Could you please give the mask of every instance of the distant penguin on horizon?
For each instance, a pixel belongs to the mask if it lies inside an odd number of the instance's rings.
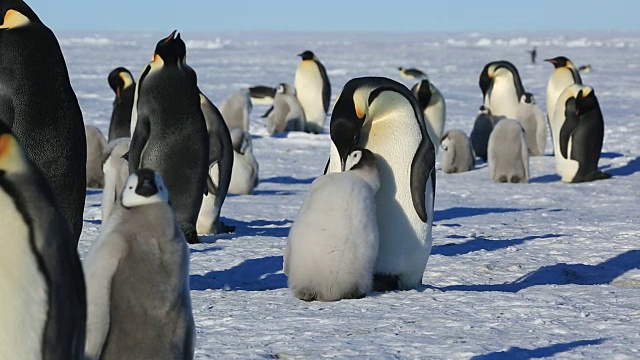
[[[530,55],[531,60],[531,64],[535,64],[536,63],[537,53],[537,47],[535,46],[534,45],[533,49],[528,51]]]
[[[518,121],[510,119],[502,119],[494,128],[489,139],[488,150],[488,159],[489,171],[491,179],[496,182],[527,183],[529,180],[529,155],[526,143],[525,134],[524,130]]]
[[[433,143],[437,154],[444,130],[446,119],[446,102],[440,91],[435,86],[431,81],[424,79],[412,87],[411,91],[417,98],[424,115],[425,123],[430,137]]]
[[[87,145],[86,181],[88,189],[89,188],[103,189],[104,185],[103,156],[107,143],[106,139],[101,131],[98,127],[91,125],[85,125],[85,134]]]
[[[297,55],[302,58],[296,70],[294,84],[296,95],[304,111],[306,122],[305,131],[311,133],[322,133],[327,115],[331,96],[331,85],[326,70],[324,66],[312,51],[307,50]]]
[[[554,154],[556,162],[556,171],[561,177],[563,182],[575,183],[606,179],[610,178],[611,174],[598,170],[598,164],[601,154],[604,137],[604,121],[598,100],[592,87],[576,84],[567,87],[560,95],[555,106],[555,113],[551,121],[553,133]]]
[[[225,99],[220,106],[220,111],[229,131],[236,129],[240,129],[244,131],[249,131],[250,114],[253,108],[249,91],[248,89],[245,88],[238,90]]]
[[[368,150],[355,148],[349,155],[346,161],[344,172],[329,173],[314,180],[290,230],[284,255],[284,272],[287,276],[289,287],[297,298],[306,301],[337,301],[343,299],[361,298],[371,291],[375,264],[378,253],[379,236],[376,209],[375,195],[380,187],[380,178],[375,156]]]
[[[525,92],[520,76],[516,67],[511,63],[507,61],[495,61],[487,64],[480,74],[479,85],[482,91],[484,102],[484,107],[490,109],[493,116],[504,116],[513,120],[516,116],[517,108],[520,101]]]
[[[303,109],[295,95],[293,87],[290,84],[280,83],[277,88],[273,104],[273,110],[269,115],[267,119],[267,133],[272,134],[288,131],[304,131],[306,121]]]
[[[77,243],[82,232],[84,207],[86,194],[86,141],[83,117],[78,101],[71,84],[65,59],[55,35],[39,18],[33,10],[22,0],[5,0],[0,3],[0,19],[4,20],[0,28],[0,47],[2,54],[0,58],[0,85],[2,89],[0,99],[0,120],[8,124],[30,158],[43,172],[50,184],[61,211],[68,223]]]
[[[109,129],[108,138],[109,142],[119,138],[131,136],[131,118],[135,94],[136,83],[130,71],[123,67],[118,67],[110,72],[108,76],[108,82],[115,95]]]
[[[441,164],[443,172],[449,174],[466,172],[472,170],[475,166],[475,156],[471,142],[468,136],[461,130],[452,129],[446,132],[442,138],[440,145],[443,151],[441,158]]]
[[[547,135],[547,125],[544,114],[537,105],[533,94],[525,92],[519,103],[515,120],[519,122],[525,131],[527,146],[530,156],[544,156],[546,147]]]

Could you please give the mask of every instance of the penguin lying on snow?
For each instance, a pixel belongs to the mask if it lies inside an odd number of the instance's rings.
[[[442,170],[446,173],[459,173],[472,170],[475,166],[475,157],[471,143],[468,137],[462,130],[453,129],[446,132],[442,138],[440,147],[441,147],[443,151],[441,159]]]
[[[345,172],[330,173],[320,177],[314,181],[290,231],[284,256],[284,272],[288,277],[289,286],[295,296],[302,300],[337,301],[337,300],[364,297],[372,288],[373,273],[378,250],[378,228],[376,213],[375,195],[380,186],[379,172],[375,157],[369,150],[355,149],[349,155],[346,161]]]
[[[99,128],[92,125],[85,125],[85,134],[87,142],[87,152],[86,175],[87,188],[104,188],[103,158],[103,154],[107,144],[107,142]]]
[[[76,248],[76,240],[71,232],[67,221],[58,208],[57,202],[48,181],[40,170],[29,158],[5,124],[0,122],[0,290],[2,300],[0,311],[0,359],[61,359],[82,360],[85,334],[85,321],[86,305],[84,277]]]
[[[416,68],[410,68],[398,67],[398,69],[402,78],[408,80],[415,80],[426,79],[427,77],[426,73]]]
[[[127,179],[126,185],[99,238],[93,245],[84,262],[84,268],[87,279],[87,299],[88,305],[86,355],[88,360],[107,359],[193,359],[195,339],[195,330],[191,307],[189,280],[189,251],[186,241],[168,201],[168,192],[159,175],[150,169],[139,169]]]
[[[527,183],[529,179],[529,157],[524,130],[516,120],[508,119],[502,119],[495,127],[490,135],[488,149],[488,162],[491,179],[496,182]]]

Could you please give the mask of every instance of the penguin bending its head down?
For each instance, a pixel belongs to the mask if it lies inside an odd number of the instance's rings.
[[[484,107],[491,109],[493,116],[504,116],[511,119],[515,118],[518,104],[525,91],[517,68],[511,63],[507,61],[495,61],[487,64],[481,73],[479,81],[479,85],[483,93]]]
[[[0,99],[0,120],[9,125],[31,159],[42,171],[51,185],[54,195],[62,213],[65,217],[77,242],[82,232],[84,204],[86,193],[86,143],[83,118],[76,96],[71,86],[65,60],[55,35],[38,17],[32,9],[22,0],[5,0],[0,3],[0,18],[3,22],[0,26],[0,48],[2,52],[0,59],[0,88],[2,88]]]
[[[76,248],[76,240],[58,206],[57,201],[48,181],[39,168],[32,162],[6,124],[0,122],[0,290],[2,298],[0,309],[0,359],[60,359],[83,360],[83,344],[85,337],[86,298],[84,277]]]
[[[166,38],[159,41],[153,55],[153,59],[144,69],[136,87],[136,94],[132,116],[132,126],[136,123],[129,154],[129,169],[131,174],[140,168],[149,168],[161,174],[172,196],[172,204],[188,243],[198,243],[196,223],[201,206],[203,195],[208,193],[207,184],[209,161],[209,139],[200,101],[200,92],[197,85],[196,72],[186,64],[186,47],[184,42],[175,31]]]
[[[312,133],[322,133],[329,106],[331,94],[331,85],[325,67],[315,55],[312,51],[307,50],[297,55],[302,59],[297,68],[295,75],[294,84],[296,95],[304,111],[306,122],[306,131]]]
[[[347,82],[334,107],[331,119],[331,155],[327,170],[334,172],[345,171],[347,159],[353,146],[357,145],[373,152],[379,165],[381,186],[376,196],[380,246],[375,268],[374,289],[381,291],[400,289],[411,289],[420,285],[432,245],[431,231],[435,190],[435,150],[426,128],[422,112],[416,98],[405,86],[391,79],[376,77],[354,78]]]
[[[315,179],[290,231],[284,256],[284,271],[288,278],[289,287],[297,298],[307,301],[334,301],[344,299],[364,297],[372,288],[373,273],[378,251],[378,228],[376,213],[375,195],[380,186],[379,172],[374,154],[365,149],[353,149],[347,158],[344,172],[330,173]]]
[[[426,123],[427,130],[436,150],[437,153],[444,130],[446,118],[446,105],[445,100],[439,90],[435,87],[431,81],[427,80],[422,80],[422,81],[413,86],[411,90],[418,100],[418,102],[423,112]]]
[[[130,71],[123,67],[118,67],[110,72],[108,76],[108,82],[115,95],[113,103],[113,107],[109,129],[108,140],[109,142],[119,138],[131,136],[131,118],[134,100],[136,84],[134,79]]]
[[[98,239],[93,245],[84,262],[84,268],[87,279],[87,299],[88,305],[86,349],[87,360],[132,359],[193,359],[195,336],[195,330],[191,307],[189,279],[189,249],[169,202],[169,193],[159,174],[149,169],[138,169],[128,179],[116,206],[112,212]]]

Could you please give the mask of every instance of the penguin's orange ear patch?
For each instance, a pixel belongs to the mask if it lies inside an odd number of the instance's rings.
[[[0,169],[7,171],[18,171],[22,168],[23,164],[23,155],[21,147],[17,140],[13,135],[9,133],[4,134],[0,135]]]
[[[357,117],[361,119],[365,117],[365,112],[364,108],[360,105],[356,104],[355,109]]]
[[[4,18],[3,23],[0,28],[5,29],[10,29],[15,28],[29,24],[30,20],[20,12],[9,8],[5,14]]]
[[[4,135],[0,135],[0,159],[3,158],[8,151],[9,146],[10,148],[11,135],[9,134],[2,134]]]

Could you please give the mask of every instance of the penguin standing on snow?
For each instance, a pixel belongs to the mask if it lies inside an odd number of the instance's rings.
[[[209,136],[209,166],[208,171],[209,193],[204,196],[196,225],[197,234],[218,234],[232,231],[236,228],[225,225],[220,219],[221,208],[226,198],[230,183],[232,174],[234,155],[233,145],[231,140],[230,133],[221,114],[216,107],[205,95],[201,93],[200,98],[202,111],[204,116]]]
[[[294,93],[294,89],[290,84],[282,83],[278,85],[273,105],[273,110],[269,115],[267,119],[267,131],[271,134],[287,131],[304,131],[306,121],[303,109]]]
[[[84,269],[87,280],[87,332],[85,348],[87,360],[146,359],[193,359],[195,339],[195,329],[191,306],[189,280],[189,250],[171,207],[168,203],[169,195],[160,175],[149,169],[139,169],[129,177],[119,200],[97,241],[93,245],[84,262]]]
[[[555,106],[555,113],[551,121],[553,133],[556,165],[556,169],[563,182],[570,182],[575,183],[606,179],[610,178],[611,174],[603,172],[597,169],[602,147],[604,135],[604,125],[603,116],[599,104],[592,87],[574,84],[565,89],[560,95]]]
[[[483,94],[485,108],[489,108],[494,116],[504,116],[511,119],[516,117],[517,108],[520,101],[525,92],[522,82],[517,69],[513,64],[507,61],[495,61],[487,64],[481,73],[479,81],[479,85]]]
[[[484,106],[481,106],[477,115],[470,135],[470,139],[476,156],[481,158],[486,161],[487,159],[487,153],[489,138],[495,126],[500,120],[504,119],[504,117],[493,116],[490,110]]]
[[[490,135],[488,147],[488,158],[489,172],[492,180],[496,182],[527,183],[529,179],[529,157],[524,130],[518,121],[510,119],[504,119],[497,124]]]
[[[306,131],[312,133],[322,133],[329,106],[331,94],[331,85],[325,68],[313,52],[307,50],[297,55],[303,59],[298,66],[295,74],[294,85],[297,97],[304,111],[306,122]]]
[[[184,42],[175,31],[168,37],[159,41],[152,60],[144,69],[137,84],[132,121],[135,125],[128,159],[130,174],[141,168],[150,168],[161,174],[172,196],[172,204],[188,243],[198,243],[196,223],[202,200],[202,194],[207,192],[207,175],[209,152],[209,141],[205,121],[200,104],[200,96],[195,71],[186,64],[186,47]]]
[[[87,187],[92,188],[104,188],[103,156],[107,143],[100,129],[92,125],[85,125],[85,134],[87,142],[87,152],[86,175],[86,179]]]
[[[436,149],[436,153],[437,153],[444,129],[446,118],[446,104],[444,98],[438,89],[428,80],[423,80],[412,87],[411,91],[417,98],[424,115],[425,120],[428,133]]]
[[[123,67],[118,67],[110,72],[108,76],[108,82],[115,95],[109,130],[108,139],[109,142],[119,138],[131,136],[131,118],[136,86],[134,79],[130,71]]]
[[[71,86],[65,61],[56,38],[52,31],[44,25],[32,9],[21,0],[5,0],[0,3],[0,19],[4,19],[0,27],[0,48],[2,52],[0,59],[0,85],[2,89],[0,99],[0,120],[9,125],[31,159],[42,170],[50,184],[57,202],[70,227],[77,243],[82,230],[84,205],[86,193],[86,141],[82,114],[75,94]]]
[[[344,171],[349,153],[355,144],[374,153],[380,172],[380,188],[376,195],[377,213],[380,240],[378,257],[375,265],[374,290],[379,291],[402,289],[411,289],[419,286],[431,251],[432,239],[431,233],[435,190],[435,150],[428,134],[420,107],[415,97],[405,86],[393,80],[379,77],[354,78],[346,83],[334,107],[331,119],[331,155],[328,167],[329,172]]]
[[[557,141],[553,135],[557,129],[554,129],[554,125],[552,120],[555,114],[555,110],[556,104],[561,93],[568,87],[574,84],[582,85],[582,80],[578,70],[572,62],[567,58],[563,56],[559,56],[557,57],[544,60],[554,65],[554,70],[551,75],[548,82],[546,92],[546,101],[547,115],[552,134],[552,142]]]
[[[284,271],[288,278],[289,287],[297,298],[307,301],[335,301],[343,299],[364,297],[372,288],[373,273],[378,251],[378,226],[376,216],[375,194],[380,187],[379,172],[374,155],[369,150],[355,149],[347,157],[344,172],[330,173],[320,177],[314,181],[290,231],[284,257]]]
[[[231,180],[228,192],[235,194],[241,194],[248,195],[252,194],[254,189],[258,186],[259,180],[258,174],[259,168],[258,163],[253,153],[252,141],[251,136],[248,132],[235,129],[230,132],[234,153],[233,168],[231,175]]]
[[[543,113],[537,105],[533,94],[525,92],[518,106],[515,120],[517,120],[521,124],[525,131],[527,146],[530,156],[544,156],[546,146],[547,134],[547,127],[544,115]]]
[[[249,117],[253,107],[248,89],[241,89],[224,100],[220,108],[220,111],[229,130],[238,129],[245,131],[249,131]]]
[[[2,299],[0,316],[0,359],[60,359],[83,360],[83,345],[85,335],[85,319],[86,305],[84,277],[76,248],[76,240],[59,208],[48,181],[40,170],[31,161],[7,126],[0,121],[0,230],[0,292]]]
[[[475,157],[471,143],[468,137],[462,130],[453,129],[446,132],[442,138],[441,147],[443,151],[441,159],[442,170],[446,173],[459,173],[469,171],[475,167]]]

